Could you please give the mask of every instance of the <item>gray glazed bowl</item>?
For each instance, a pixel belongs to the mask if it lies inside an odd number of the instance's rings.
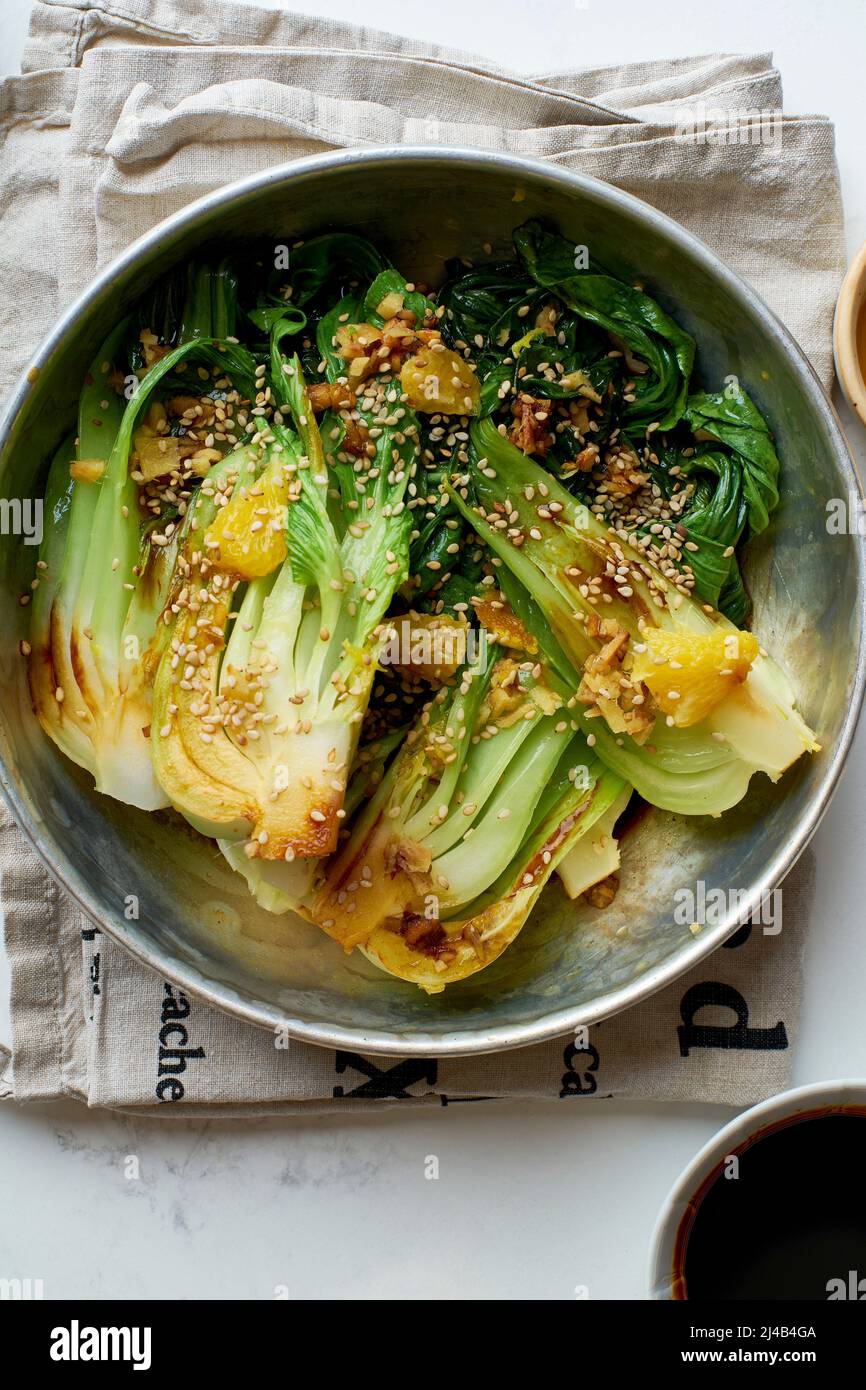
[[[813,834],[836,783],[850,743],[863,693],[864,557],[856,536],[827,536],[824,502],[858,492],[859,485],[835,416],[802,353],[757,296],[690,234],[641,202],[605,184],[535,162],[471,151],[406,148],[322,155],[267,172],[206,197],[156,228],[104,270],[48,337],[13,397],[0,433],[0,497],[40,497],[46,461],[72,422],[84,368],[109,327],[161,272],[208,240],[224,246],[247,235],[298,236],[349,225],[377,240],[410,277],[436,278],[447,256],[480,254],[485,241],[504,253],[516,223],[543,214],[626,279],[639,278],[698,340],[700,382],[717,389],[726,373],[735,373],[769,418],[784,465],[783,504],[747,560],[759,636],[793,676],[800,707],[825,750],[798,763],[776,788],[757,777],[747,802],[717,822],[651,813],[624,838],[621,892],[607,913],[568,903],[555,881],[514,946],[489,969],[433,998],[376,970],[303,923],[261,912],[215,850],[168,812],[150,816],[94,794],[87,776],[66,762],[39,729],[31,710],[18,642],[26,633],[26,614],[17,601],[32,576],[35,551],[8,537],[0,549],[3,648],[0,729],[3,786],[14,813],[51,870],[97,924],[158,971],[223,1009],[264,1026],[286,1025],[297,1038],[371,1053],[460,1055],[535,1043],[615,1014],[675,979],[724,941],[737,925],[733,919],[695,935],[673,922],[674,890],[690,881],[745,890],[749,906],[779,883]],[[124,898],[132,892],[140,897],[140,920],[124,920]]]

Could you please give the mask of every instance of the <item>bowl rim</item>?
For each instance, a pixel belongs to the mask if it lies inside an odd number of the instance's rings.
[[[866,364],[862,360],[858,350],[857,335],[860,316],[866,312],[866,241],[855,254],[848,268],[837,299],[833,325],[833,346],[836,375],[846,400],[862,424],[866,427]]]
[[[762,320],[767,333],[792,362],[804,390],[830,438],[846,493],[865,494],[834,409],[810,362],[783,323],[752,288],[694,234],[641,199],[599,179],[532,158],[465,147],[414,145],[373,147],[315,154],[264,170],[209,192],[152,227],[103,268],[59,318],[42,342],[10,395],[0,425],[0,457],[33,382],[92,303],[110,292],[114,279],[167,236],[193,225],[204,212],[216,213],[272,187],[356,167],[390,164],[447,163],[484,168],[577,191],[650,226],[719,281],[743,311]],[[414,1029],[405,1035],[395,1029],[365,1032],[362,1028],[306,1021],[264,1001],[251,1002],[235,988],[153,945],[143,934],[111,920],[59,844],[42,845],[40,831],[0,759],[0,788],[13,816],[55,879],[94,924],[145,964],[199,998],[240,1019],[267,1029],[284,1028],[290,1036],[316,1045],[377,1055],[428,1057],[468,1056],[533,1045],[572,1033],[576,1028],[600,1022],[642,1001],[679,978],[717,948],[737,929],[743,908],[732,911],[719,924],[700,933],[676,955],[604,995],[591,1005],[563,1007],[527,1022],[485,1028],[449,1027],[440,1032]],[[835,790],[854,735],[866,687],[866,636],[861,622],[851,698],[836,745],[830,753],[818,787],[792,839],[782,844],[765,866],[746,903],[748,913],[784,878],[813,836]],[[866,609],[866,549],[855,545],[858,610]]]
[[[850,1105],[866,1105],[866,1078],[844,1077],[813,1082],[779,1092],[742,1111],[705,1142],[674,1181],[660,1208],[650,1240],[646,1270],[646,1299],[670,1300],[673,1248],[686,1207],[713,1169],[726,1155],[764,1129],[774,1120],[788,1119],[800,1111]]]

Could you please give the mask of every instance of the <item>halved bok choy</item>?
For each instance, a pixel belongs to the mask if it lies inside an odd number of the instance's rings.
[[[755,772],[764,772],[774,781],[804,753],[817,750],[815,738],[794,707],[792,692],[780,667],[761,650],[757,639],[694,598],[625,539],[612,532],[541,467],[510,444],[489,421],[472,425],[473,462],[450,489],[454,502],[498,560],[504,596],[570,690],[569,709],[605,764],[630,784],[651,804],[682,814],[720,814],[742,799]]]
[[[565,855],[622,794],[623,781],[599,762],[565,713],[560,683],[532,661],[519,662],[497,643],[489,643],[453,686],[442,688],[424,710],[393,759],[372,799],[358,813],[346,841],[330,864],[313,905],[313,919],[348,951],[357,948],[382,968],[433,993],[488,966],[516,938],[549,877]]]
[[[172,580],[177,553],[179,526],[162,527],[141,513],[138,487],[128,467],[135,428],[160,381],[184,359],[212,362],[214,349],[208,340],[196,339],[172,350],[150,369],[126,401],[116,388],[117,364],[128,325],[125,320],[108,336],[90,370],[80,398],[78,432],[74,453],[65,445],[53,460],[47,487],[49,525],[42,545],[31,627],[30,688],[39,721],[66,755],[93,774],[97,790],[148,811],[169,805],[169,798],[153,774],[149,741],[152,672],[166,633],[160,621]]]
[[[297,357],[281,369],[286,410],[294,425],[271,423],[256,447],[248,446],[241,467],[229,478],[202,536],[188,547],[191,574],[154,687],[153,750],[156,773],[174,804],[198,829],[222,842],[242,841],[249,860],[317,859],[333,852],[344,813],[343,800],[375,671],[381,620],[407,568],[409,518],[399,505],[410,475],[416,446],[407,429],[382,429],[377,439],[367,506],[359,519],[352,509],[335,525],[323,448]],[[262,887],[266,897],[307,878],[298,871]]]

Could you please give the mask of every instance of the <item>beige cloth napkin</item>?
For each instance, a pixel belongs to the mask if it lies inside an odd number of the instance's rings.
[[[748,279],[788,324],[827,384],[831,375],[830,323],[843,265],[841,208],[831,125],[823,116],[781,117],[781,82],[767,55],[701,57],[521,78],[462,53],[336,22],[203,0],[49,0],[35,5],[22,73],[0,87],[2,239],[0,243],[0,392],[9,388],[55,315],[87,284],[96,269],[154,223],[203,193],[254,170],[324,149],[400,143],[463,145],[528,153],[601,177],[639,195],[694,230]],[[777,937],[748,927],[689,976],[636,1009],[589,1030],[589,1036],[478,1059],[378,1061],[296,1043],[277,1049],[271,1036],[192,999],[181,1002],[185,1033],[175,1085],[159,1087],[159,1033],[164,1002],[180,994],[84,921],[7,820],[0,830],[0,859],[12,980],[13,1052],[0,1091],[24,1100],[74,1095],[94,1105],[179,1111],[308,1111],[322,1105],[461,1100],[509,1096],[576,1098],[598,1094],[747,1104],[785,1087],[799,1013],[801,948],[811,897],[811,859],[803,860],[785,884],[785,928]],[[743,111],[773,113],[766,143],[682,139],[683,123],[737,119]]]

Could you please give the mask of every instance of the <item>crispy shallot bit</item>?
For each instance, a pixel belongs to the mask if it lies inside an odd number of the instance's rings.
[[[337,382],[333,383],[317,383],[310,386],[308,393],[313,412],[318,415],[329,409],[340,411],[344,410],[351,410],[356,405],[356,396],[354,391],[344,383]]]
[[[584,895],[586,899],[594,908],[601,909],[609,907],[616,897],[619,886],[619,873],[612,873],[588,889]]]
[[[591,708],[587,713],[601,715],[613,732],[629,734],[638,744],[645,742],[654,724],[655,709],[646,689],[640,681],[633,680],[622,664],[630,641],[626,630],[611,619],[599,619],[593,614],[587,624],[587,634],[606,639],[601,649],[586,658],[582,680],[577,692],[577,699]]]
[[[509,440],[525,454],[544,457],[555,440],[549,428],[553,405],[550,400],[533,397],[521,391],[512,406],[514,424],[508,436]]]

